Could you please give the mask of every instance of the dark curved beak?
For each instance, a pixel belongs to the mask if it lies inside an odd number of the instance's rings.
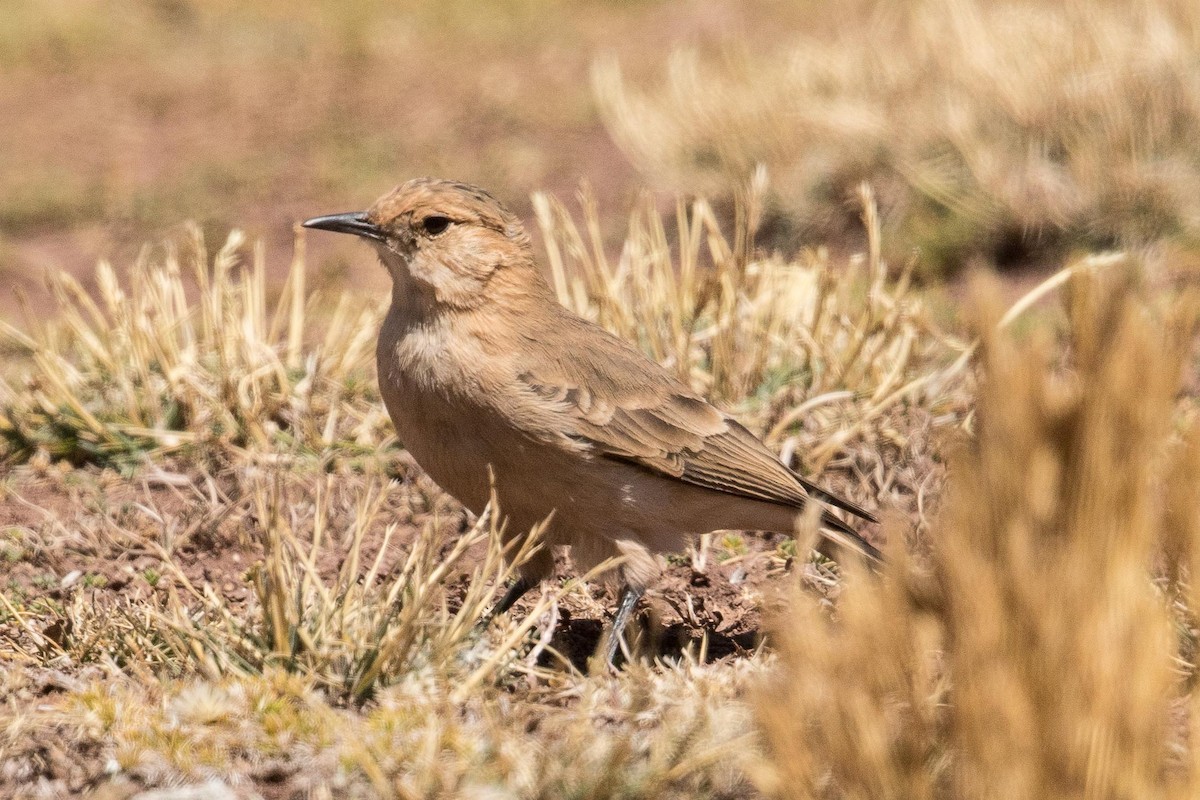
[[[315,217],[302,222],[303,227],[355,235],[382,241],[384,237],[383,230],[369,221],[365,212],[351,212]]]

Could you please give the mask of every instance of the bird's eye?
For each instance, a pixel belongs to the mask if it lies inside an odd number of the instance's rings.
[[[422,226],[426,233],[433,236],[443,233],[450,225],[452,221],[448,218],[443,216],[434,215],[423,218]]]

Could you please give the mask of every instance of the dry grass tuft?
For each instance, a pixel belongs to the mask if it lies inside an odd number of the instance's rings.
[[[197,545],[184,537],[151,537],[130,513],[149,521],[171,518],[166,507],[117,505],[99,510],[79,528],[85,531],[76,547],[93,552],[111,548],[143,556],[142,582],[115,598],[80,587],[61,602],[15,602],[0,594],[2,616],[18,634],[0,644],[0,651],[16,662],[65,669],[87,664],[148,679],[198,675],[214,681],[284,669],[332,696],[361,704],[400,676],[423,673],[456,677],[461,692],[533,669],[545,645],[530,648],[530,632],[552,623],[548,610],[581,582],[572,580],[545,595],[520,619],[505,616],[484,630],[482,623],[496,593],[539,545],[536,531],[517,548],[505,547],[491,511],[452,536],[436,517],[413,532],[402,531],[396,510],[411,499],[413,489],[379,475],[357,476],[252,468],[241,476],[235,498],[216,490],[208,503],[198,494],[188,512],[205,528],[221,523],[234,542],[211,537],[205,545],[220,559],[222,550],[241,547],[249,557],[238,581],[250,584],[254,594],[244,601],[222,588],[184,569],[179,550]]]
[[[287,283],[275,308],[268,307],[263,248],[256,247],[250,267],[241,265],[243,238],[236,230],[210,261],[199,229],[193,226],[181,250],[171,245],[160,259],[145,250],[123,284],[106,261],[97,266],[98,298],[93,298],[66,272],[53,273],[49,278],[58,309],[48,318],[27,311],[25,332],[0,321],[0,336],[31,357],[33,369],[21,388],[0,383],[0,430],[10,456],[22,460],[39,451],[75,463],[91,462],[135,464],[190,445],[211,453],[274,450],[299,454],[326,451],[334,445],[375,444],[384,421],[371,376],[375,322],[379,311],[343,294],[328,317],[312,313],[319,299],[306,293],[304,259],[300,239]],[[311,341],[316,330],[325,331],[320,341]],[[195,293],[188,291],[188,278],[195,280]]]
[[[1105,247],[1177,236],[1194,245],[1200,235],[1200,169],[1191,134],[1200,124],[1200,17],[1197,4],[1178,0],[1120,3],[935,0],[904,4],[861,2],[820,32],[811,29],[792,47],[766,53],[739,51],[718,62],[684,49],[673,54],[663,85],[649,90],[630,87],[614,62],[601,62],[593,73],[596,92],[608,129],[645,175],[671,186],[712,194],[726,192],[759,164],[767,164],[783,193],[787,224],[803,235],[838,236],[849,228],[845,201],[862,179],[879,186],[895,249],[920,248],[927,268],[956,268],[975,254],[1003,264],[1066,242]]]
[[[497,642],[485,641],[481,625],[498,589],[514,578],[516,568],[539,546],[536,532],[517,549],[504,547],[495,515],[489,511],[449,542],[437,522],[423,525],[416,537],[400,548],[392,541],[399,527],[388,512],[400,484],[373,478],[347,485],[346,479],[329,475],[303,480],[277,474],[249,478],[247,522],[264,555],[247,573],[257,601],[248,608],[234,607],[207,587],[182,598],[173,593],[155,628],[178,643],[176,660],[191,660],[192,669],[213,680],[229,674],[258,674],[276,667],[294,672],[333,695],[361,703],[399,676],[427,671],[444,676],[454,674],[469,688],[506,674],[532,628],[545,622],[546,609],[575,583],[545,597],[520,623],[509,619]],[[466,587],[461,596],[451,591],[450,581],[465,579]]]
[[[981,368],[977,432],[952,459],[949,498],[932,536],[930,564],[918,565],[898,551],[879,584],[858,575],[831,620],[800,596],[786,624],[777,625],[780,665],[756,706],[772,759],[763,786],[778,797],[935,797],[1192,796],[1199,777],[1193,755],[1179,761],[1180,703],[1195,704],[1179,677],[1194,670],[1184,659],[1188,638],[1172,635],[1180,617],[1154,577],[1164,547],[1189,566],[1173,572],[1191,576],[1197,547],[1198,505],[1189,502],[1198,479],[1195,434],[1182,447],[1172,435],[1181,368],[1196,322],[1195,303],[1149,304],[1127,283],[1082,272],[1071,281],[1070,367],[1062,369],[1045,335],[1019,343],[1000,331],[994,302],[980,302]]]

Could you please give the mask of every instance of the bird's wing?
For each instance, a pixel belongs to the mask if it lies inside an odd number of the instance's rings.
[[[875,517],[866,510],[808,482],[791,472],[747,429],[662,372],[646,370],[645,381],[612,386],[602,393],[588,386],[606,385],[597,380],[569,382],[564,375],[545,376],[527,372],[519,376],[529,390],[567,416],[568,435],[597,455],[625,461],[656,473],[713,490],[801,509],[810,496],[875,522]],[[851,538],[855,546],[876,557],[879,553],[842,520],[825,513],[822,522]]]

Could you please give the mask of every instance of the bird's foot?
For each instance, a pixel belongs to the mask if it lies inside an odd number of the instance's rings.
[[[627,659],[631,656],[624,644],[624,632],[633,610],[644,594],[644,588],[636,588],[626,585],[621,590],[617,610],[610,628],[597,651],[597,655],[603,655],[603,660],[598,663],[593,656],[592,671],[599,667],[615,670],[615,659],[619,647]]]
[[[538,582],[522,577],[518,577],[508,588],[499,601],[481,617],[476,625],[476,630],[481,631],[487,628],[495,617],[507,611]]]

